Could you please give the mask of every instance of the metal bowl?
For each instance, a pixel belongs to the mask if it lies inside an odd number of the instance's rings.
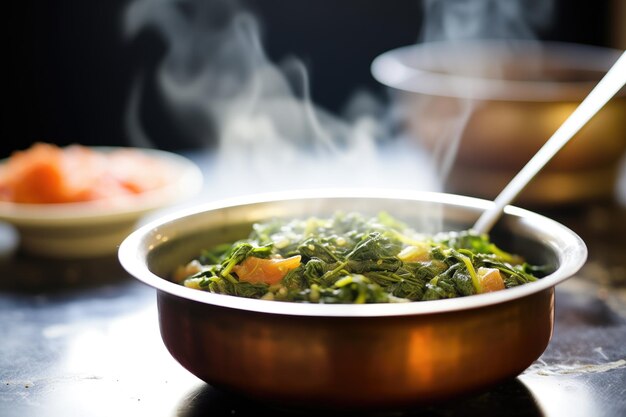
[[[620,50],[587,45],[556,42],[504,41],[486,41],[434,42],[397,48],[381,54],[372,63],[372,75],[393,92],[400,120],[409,136],[435,156],[458,149],[446,186],[446,191],[493,199],[575,109],[621,54]],[[620,163],[626,149],[626,88],[615,96],[546,167],[520,195],[518,202],[537,206],[568,204],[613,196]]]
[[[376,190],[309,190],[244,198],[210,204],[158,220],[135,231],[119,247],[119,260],[129,273],[157,290],[158,314],[162,338],[170,353],[182,366],[209,384],[272,404],[321,408],[365,408],[393,409],[438,401],[483,389],[518,375],[542,354],[549,342],[554,325],[554,286],[574,274],[586,260],[586,246],[575,233],[555,221],[519,208],[509,207],[493,232],[492,239],[505,249],[525,256],[529,262],[551,265],[553,272],[536,282],[498,292],[453,299],[398,304],[339,305],[307,304],[249,299],[198,291],[171,282],[166,278],[178,266],[197,256],[201,248],[247,236],[251,223],[274,217],[301,218],[305,216],[331,214],[338,210],[374,214],[383,210],[426,231],[467,229],[492,202],[447,194]]]

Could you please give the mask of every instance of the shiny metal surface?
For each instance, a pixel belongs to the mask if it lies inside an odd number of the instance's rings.
[[[475,392],[519,374],[541,355],[548,343],[553,327],[553,290],[544,291],[516,300],[484,308],[446,313],[393,317],[319,317],[274,315],[230,309],[194,302],[159,292],[158,297],[160,328],[165,345],[175,358],[187,369],[200,378],[217,387],[226,388],[264,402],[293,406],[308,404],[313,397],[318,407],[382,408],[392,409],[431,403],[457,395]]]
[[[468,227],[489,202],[452,195],[398,191],[309,190],[299,195],[295,193],[251,197],[213,204],[164,218],[141,228],[123,242],[119,254],[122,265],[134,276],[158,290],[159,321],[163,341],[174,358],[195,375],[209,383],[261,400],[283,405],[303,405],[315,398],[318,407],[374,407],[389,408],[428,403],[485,388],[519,374],[541,355],[550,340],[554,322],[554,286],[574,274],[586,260],[586,247],[580,238],[569,229],[549,219],[511,206],[493,235],[502,239],[498,244],[536,261],[552,263],[556,271],[538,282],[502,292],[424,303],[361,305],[313,305],[255,300],[206,293],[176,285],[164,279],[176,266],[185,263],[203,247],[245,236],[250,223],[273,216],[300,217],[351,209],[375,213],[383,209],[402,219],[418,225],[457,230]]]
[[[498,195],[494,200],[494,206],[482,214],[472,228],[479,233],[487,233],[498,218],[503,208],[507,205],[512,204],[517,196],[539,172],[578,132],[626,83],[626,51],[620,57],[577,108],[518,173],[514,177],[511,181]]]
[[[372,73],[377,80],[393,89],[403,126],[419,143],[435,155],[459,147],[447,184],[447,191],[493,199],[576,108],[623,51],[586,45],[551,42],[509,42],[487,41],[454,43],[438,42],[399,48],[382,54],[372,64]],[[520,196],[519,202],[548,205],[578,202],[609,197],[613,192],[617,175],[617,166],[626,149],[626,119],[622,116],[626,111],[626,91],[622,90],[547,166]]]

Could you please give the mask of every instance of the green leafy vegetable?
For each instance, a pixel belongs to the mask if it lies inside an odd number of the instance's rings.
[[[487,236],[467,231],[442,233],[432,236],[421,235],[386,212],[374,217],[366,217],[357,213],[337,213],[328,219],[315,217],[285,221],[276,219],[253,225],[249,238],[230,244],[224,244],[202,251],[196,259],[176,271],[173,278],[185,286],[216,293],[273,300],[316,303],[371,303],[423,301],[459,297],[518,286],[536,280],[538,275],[546,273],[545,268],[529,265],[521,257],[506,252],[490,242]],[[272,279],[258,281],[258,268],[271,272]],[[253,280],[245,274],[255,273]]]

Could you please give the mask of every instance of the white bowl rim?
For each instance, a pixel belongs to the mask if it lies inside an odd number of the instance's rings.
[[[166,215],[139,228],[129,235],[121,244],[118,253],[118,258],[124,269],[137,279],[161,292],[177,297],[200,303],[261,313],[300,316],[333,317],[372,317],[418,315],[450,312],[485,307],[525,297],[551,288],[575,274],[585,263],[587,256],[587,247],[578,235],[564,225],[539,214],[518,207],[510,206],[505,207],[505,215],[516,217],[537,223],[543,230],[555,233],[567,242],[566,247],[559,247],[561,259],[557,270],[537,281],[506,290],[450,299],[404,303],[355,304],[315,304],[261,300],[212,293],[185,287],[158,276],[150,271],[145,262],[146,248],[141,247],[146,237],[168,223],[184,217],[213,210],[248,204],[303,199],[334,198],[375,198],[413,200],[447,204],[485,211],[493,202],[472,197],[435,192],[391,189],[312,189],[283,192],[274,192],[233,198],[200,205]]]

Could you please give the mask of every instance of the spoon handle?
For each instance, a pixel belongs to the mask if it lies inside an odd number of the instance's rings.
[[[494,200],[494,205],[482,213],[474,225],[473,230],[479,233],[487,233],[499,218],[506,205],[511,203],[522,190],[549,161],[626,83],[626,52],[624,52],[589,94],[550,138],[506,186]]]

